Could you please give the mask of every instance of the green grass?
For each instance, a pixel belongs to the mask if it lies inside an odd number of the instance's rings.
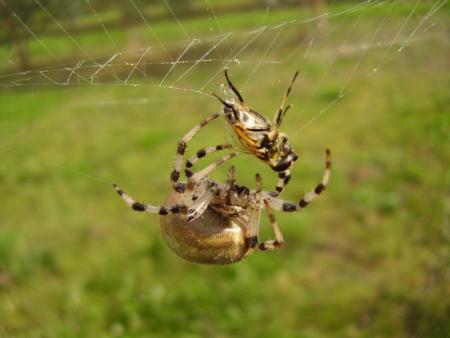
[[[448,46],[438,39],[418,41],[392,59],[379,72],[362,81],[306,129],[296,131],[334,98],[360,58],[358,53],[339,58],[305,112],[301,112],[331,60],[326,57],[313,58],[291,98],[295,104],[283,127],[300,155],[284,197],[293,200],[316,183],[323,171],[323,150],[330,146],[334,157],[332,179],[328,190],[301,214],[276,214],[287,243],[282,250],[254,254],[238,264],[227,266],[203,266],[183,261],[170,251],[159,234],[159,217],[132,213],[112,190],[111,183],[118,183],[134,197],[156,204],[163,202],[169,190],[168,178],[177,140],[187,130],[217,108],[219,103],[205,96],[152,86],[144,78],[136,86],[108,86],[27,88],[1,92],[0,131],[0,295],[0,337],[306,337],[445,337],[450,334],[448,289],[449,235],[448,213],[450,177],[448,148],[450,131],[447,64]],[[271,116],[299,60],[295,60],[261,68],[243,90],[248,104]],[[242,157],[235,160],[239,182],[252,186],[255,171],[262,173],[266,190],[276,183],[276,175],[252,157]],[[203,130],[188,148],[193,151],[207,144],[224,142],[223,123],[216,122]],[[350,23],[328,26],[322,44],[332,46],[339,42]],[[211,75],[211,67],[198,67],[183,84],[195,89]],[[367,74],[386,49],[369,52],[355,77]],[[253,65],[231,68],[239,89]],[[284,46],[269,56],[282,59],[293,49],[287,40]],[[262,216],[263,236],[271,236],[267,219]],[[363,32],[371,32],[374,24],[370,20],[361,25]],[[223,181],[227,165],[213,175]],[[167,23],[165,35],[165,42],[174,38]],[[200,32],[206,20],[198,22]]]

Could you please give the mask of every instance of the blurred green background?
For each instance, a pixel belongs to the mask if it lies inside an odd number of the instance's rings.
[[[0,1],[0,48],[0,337],[450,337],[450,271],[449,74],[448,1],[191,1],[48,1]],[[132,213],[114,193],[110,184],[116,182],[135,198],[154,204],[162,203],[170,190],[168,180],[178,138],[206,116],[221,109],[218,101],[207,96],[210,92],[221,93],[222,69],[227,64],[234,80],[251,107],[271,118],[296,68],[302,72],[290,99],[295,106],[287,115],[283,128],[300,156],[283,198],[294,200],[314,186],[323,174],[323,150],[328,147],[334,152],[331,185],[319,199],[299,214],[276,214],[287,244],[281,250],[254,254],[241,262],[230,266],[203,266],[183,261],[167,248],[159,233],[158,216]],[[243,155],[234,160],[240,184],[252,186],[255,172],[262,173],[266,190],[273,190],[277,175],[254,158]],[[203,130],[187,149],[191,150],[231,140],[224,121],[214,122]],[[267,218],[262,216],[262,237],[272,237]],[[212,175],[223,182],[227,165]]]

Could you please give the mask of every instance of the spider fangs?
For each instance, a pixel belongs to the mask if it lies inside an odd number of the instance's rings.
[[[284,96],[281,104],[272,123],[266,117],[250,108],[245,104],[242,96],[229,78],[227,67],[224,72],[228,85],[237,98],[238,102],[234,100],[224,100],[215,94],[213,94],[223,105],[224,114],[243,146],[250,152],[269,165],[274,171],[278,172],[279,179],[276,186],[276,192],[272,192],[272,196],[276,196],[283,191],[285,185],[289,182],[291,169],[293,164],[298,158],[297,154],[293,150],[286,135],[278,130],[286,113],[292,105],[284,106],[286,100],[298,75],[298,70],[295,74]]]

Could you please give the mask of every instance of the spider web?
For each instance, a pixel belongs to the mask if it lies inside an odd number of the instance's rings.
[[[291,131],[289,135],[296,135],[333,110],[340,100],[351,95],[356,88],[384,69],[393,60],[398,59],[409,46],[428,40],[446,41],[446,25],[440,14],[448,0],[389,1],[377,0],[358,1],[345,6],[332,6],[321,14],[307,9],[277,8],[269,6],[257,12],[256,19],[249,23],[242,23],[245,13],[234,23],[216,9],[212,1],[198,2],[208,19],[208,26],[203,29],[193,29],[192,19],[179,17],[177,10],[165,0],[160,1],[168,12],[171,29],[178,39],[166,37],[156,25],[150,22],[143,8],[134,0],[129,1],[144,33],[133,46],[121,42],[96,9],[94,1],[86,0],[79,3],[86,13],[90,13],[103,33],[103,44],[107,46],[106,51],[98,53],[96,48],[85,46],[40,0],[34,0],[35,4],[53,25],[77,57],[69,62],[53,48],[47,36],[29,25],[4,1],[0,2],[9,12],[10,16],[24,29],[34,47],[51,60],[51,64],[19,72],[6,71],[0,74],[0,97],[10,95],[11,90],[24,90],[33,95],[40,95],[46,88],[63,87],[67,90],[95,87],[144,87],[150,89],[150,95],[124,100],[80,102],[80,105],[145,105],[162,100],[151,95],[151,90],[157,88],[175,93],[183,93],[183,97],[205,100],[213,92],[223,91],[223,69],[228,66],[234,78],[239,78],[239,90],[245,94],[247,87],[259,81],[259,74],[272,74],[273,83],[284,87],[279,92],[280,97],[291,76],[281,71],[289,65],[293,72],[299,68],[300,76],[290,100],[298,107],[299,112],[290,118]],[[329,81],[338,64],[346,60],[350,62],[324,105],[320,107],[311,103],[329,87]],[[5,65],[15,64],[16,57],[10,47],[2,46],[0,55]],[[6,151],[16,151],[13,145],[1,145]],[[76,173],[95,179],[101,178],[84,172]],[[9,128],[8,123],[2,123],[3,128]]]

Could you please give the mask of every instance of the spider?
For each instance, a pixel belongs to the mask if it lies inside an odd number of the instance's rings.
[[[331,153],[327,149],[326,154],[325,171],[321,181],[313,190],[305,194],[298,203],[288,202],[272,196],[269,192],[262,191],[262,180],[260,175],[256,173],[256,188],[252,190],[236,184],[235,170],[232,166],[228,172],[227,182],[223,184],[212,179],[207,175],[237,154],[233,152],[228,154],[197,172],[192,171],[194,164],[200,159],[210,153],[232,147],[228,143],[202,149],[186,162],[185,171],[187,178],[187,182],[178,182],[179,177],[185,151],[188,143],[202,127],[218,116],[208,118],[185,134],[178,143],[177,152],[171,179],[174,189],[169,196],[163,206],[156,206],[137,202],[116,185],[114,187],[119,196],[135,211],[152,213],[161,215],[161,230],[163,237],[170,248],[178,255],[187,260],[199,263],[214,264],[229,264],[239,261],[251,253],[258,250],[271,250],[281,247],[285,241],[273,214],[273,210],[289,212],[300,211],[316,198],[325,188],[329,182],[331,166]],[[275,239],[259,242],[258,236],[260,221],[260,216],[262,209],[266,209],[270,221],[275,235]]]
[[[278,130],[286,113],[292,105],[284,106],[294,84],[299,72],[296,72],[282,100],[282,102],[276,114],[273,122],[271,122],[261,114],[248,107],[244,102],[243,98],[228,76],[228,69],[224,68],[224,74],[228,85],[237,98],[238,102],[234,100],[224,100],[215,94],[213,94],[223,105],[223,111],[226,118],[243,146],[251,153],[263,161],[269,164],[272,169],[277,172],[279,178],[276,187],[276,191],[272,192],[272,196],[276,196],[280,194],[289,181],[292,165],[299,158],[293,150],[286,135]]]

